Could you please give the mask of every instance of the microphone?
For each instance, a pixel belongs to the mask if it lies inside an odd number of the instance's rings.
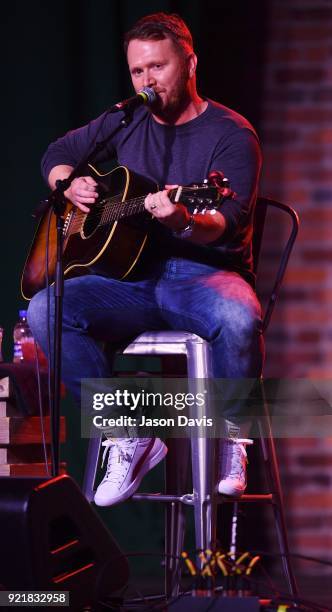
[[[146,87],[141,90],[134,96],[116,104],[111,107],[108,112],[112,113],[120,111],[133,112],[137,108],[142,105],[150,105],[156,101],[157,95],[153,88]]]

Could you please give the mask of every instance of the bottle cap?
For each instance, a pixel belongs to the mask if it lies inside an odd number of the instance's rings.
[[[24,309],[20,310],[19,311],[19,317],[22,318],[27,316],[27,310],[22,310]]]

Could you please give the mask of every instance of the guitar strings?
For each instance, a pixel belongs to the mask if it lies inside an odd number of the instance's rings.
[[[82,226],[82,222],[89,218],[89,220],[99,219],[99,225],[106,225],[112,221],[120,220],[138,213],[144,211],[144,201],[146,196],[129,200],[123,202],[118,200],[116,195],[115,197],[100,201],[95,205],[90,213],[85,213],[78,208],[74,213],[74,217],[70,225],[69,232],[71,235],[79,232]],[[121,216],[122,208],[125,214]]]
[[[109,224],[110,222],[118,220],[123,220],[141,212],[145,212],[144,203],[146,195],[128,200],[122,201],[118,199],[119,195],[114,196],[103,199],[96,203],[90,213],[86,213],[77,208],[69,214],[73,214],[73,218],[69,224],[67,236],[76,234],[81,232],[82,225],[88,218],[90,222],[94,220],[98,221],[97,227]],[[192,188],[188,187],[184,187],[182,192],[194,190]],[[176,189],[170,190],[170,198],[176,193]]]

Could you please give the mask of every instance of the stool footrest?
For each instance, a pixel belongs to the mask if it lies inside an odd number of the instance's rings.
[[[241,503],[246,502],[267,502],[274,503],[273,494],[246,494],[238,498],[229,496],[218,496],[217,501],[218,504],[228,502],[232,503],[237,502]]]
[[[188,505],[194,505],[194,498],[193,494],[186,494],[182,495],[155,493],[141,493],[133,495],[132,499],[135,501],[148,501],[172,503],[175,502],[182,503]],[[236,497],[216,495],[216,503],[219,504],[223,503],[246,502],[267,502],[274,503],[273,494],[247,494],[238,498]]]
[[[194,502],[192,494],[188,494],[178,495],[174,494],[148,493],[140,493],[132,496],[131,500],[138,501],[145,501],[173,503],[175,502],[182,503],[188,505],[193,505]]]

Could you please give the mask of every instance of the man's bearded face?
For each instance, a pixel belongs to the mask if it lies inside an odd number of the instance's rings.
[[[171,39],[167,38],[162,40],[146,40],[134,39],[130,41],[127,54],[128,63],[133,85],[136,92],[140,91],[143,87],[152,87],[158,95],[158,99],[153,105],[152,110],[154,114],[163,116],[174,112],[181,107],[187,96],[188,89],[189,75],[187,60]]]

